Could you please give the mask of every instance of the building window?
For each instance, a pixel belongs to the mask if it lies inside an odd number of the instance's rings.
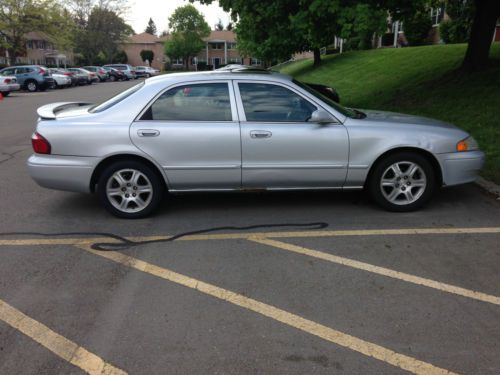
[[[236,64],[243,64],[243,62],[241,58],[237,57],[233,57],[229,58],[229,63]]]
[[[220,50],[224,48],[224,43],[211,43],[212,49],[216,50]]]
[[[261,65],[261,60],[260,60],[256,58],[251,58],[251,65]]]
[[[183,65],[183,60],[182,58],[178,58],[176,59],[172,59],[171,61],[172,65]]]
[[[431,8],[430,13],[431,18],[433,27],[435,27],[439,25],[439,24],[442,20],[444,15],[444,6],[440,6],[442,7]]]
[[[227,48],[230,50],[236,50],[237,48],[237,44],[234,42],[231,42],[227,43]]]
[[[28,40],[27,43],[27,48],[29,49],[33,49],[33,42],[32,40]]]

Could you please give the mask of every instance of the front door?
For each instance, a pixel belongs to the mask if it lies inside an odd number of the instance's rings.
[[[311,115],[318,107],[293,88],[285,84],[245,81],[238,81],[235,86],[241,123],[242,145],[242,187],[247,188],[289,189],[298,188],[335,188],[343,186],[347,174],[348,154],[348,133],[341,123],[321,124],[308,122]]]
[[[213,58],[214,65],[214,69],[218,69],[221,63],[221,59],[219,58]]]
[[[171,190],[200,190],[239,189],[241,185],[241,160],[240,131],[235,108],[234,95],[230,92],[227,81],[211,81],[210,83],[202,82],[185,83],[169,88],[158,97],[142,115],[140,119],[132,124],[130,131],[131,138],[135,145],[158,162],[165,170]]]

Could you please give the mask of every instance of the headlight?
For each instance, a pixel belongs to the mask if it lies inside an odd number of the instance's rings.
[[[475,139],[471,136],[470,136],[465,139],[458,142],[456,146],[456,150],[459,152],[470,151],[478,150],[478,145]]]

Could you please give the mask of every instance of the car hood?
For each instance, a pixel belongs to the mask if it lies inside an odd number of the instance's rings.
[[[424,117],[417,116],[398,113],[392,112],[372,110],[360,110],[367,115],[366,119],[373,122],[379,122],[387,124],[398,124],[402,125],[406,124],[411,125],[420,125],[438,127],[444,128],[457,129],[454,125],[441,121]]]

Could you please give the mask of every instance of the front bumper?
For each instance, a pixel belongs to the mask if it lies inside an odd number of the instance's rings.
[[[443,174],[443,185],[449,186],[467,183],[475,181],[485,161],[485,154],[480,150],[476,151],[458,152],[453,153],[441,154],[436,155],[440,163]]]
[[[79,157],[71,156],[49,155],[33,154],[27,161],[28,171],[30,175],[40,186],[53,189],[77,192],[90,192],[90,182],[92,174],[99,160],[93,157]]]
[[[0,87],[0,92],[9,92],[16,91],[20,90],[20,85],[17,83],[11,83],[9,84],[1,84]]]

